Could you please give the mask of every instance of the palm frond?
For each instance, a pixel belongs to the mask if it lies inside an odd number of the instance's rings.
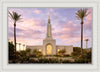
[[[13,21],[14,19],[14,22],[21,20],[23,18],[19,18],[22,16],[20,15],[16,12],[13,11],[11,14],[9,11],[10,16],[12,19]]]
[[[82,20],[83,20],[83,18],[87,16],[87,9],[85,8],[81,8],[83,9],[79,9],[76,14],[76,17]]]
[[[86,15],[86,16],[90,14],[92,12],[88,12]]]
[[[9,12],[10,15],[9,16],[11,19],[15,19],[14,18],[13,14]]]
[[[76,15],[76,19],[80,20],[81,19],[77,16]]]

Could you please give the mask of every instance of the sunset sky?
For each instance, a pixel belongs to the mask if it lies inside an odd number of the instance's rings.
[[[21,18],[23,18],[21,22],[17,22],[16,26],[16,30],[17,42],[21,42],[26,44],[29,45],[41,45],[43,44],[43,40],[46,36],[46,34],[47,26],[46,28],[48,21],[48,15],[50,12],[50,16],[52,28],[52,34],[54,39],[56,39],[56,44],[59,45],[73,45],[75,47],[80,47],[81,41],[81,29],[80,20],[77,19],[75,13],[81,8],[8,8],[8,11],[12,12],[13,11],[18,12],[16,13],[21,14]],[[92,8],[88,8],[88,12],[90,12],[88,16],[84,19],[84,35],[83,33],[84,37],[83,40],[87,39],[87,38],[89,39],[88,43],[88,47],[92,47]],[[9,35],[8,39],[13,41],[14,36],[13,38],[14,29],[13,31],[14,25],[13,27],[13,22],[10,18],[9,16],[8,18],[8,37]],[[83,46],[85,49],[86,45],[86,43],[84,40],[83,42]]]

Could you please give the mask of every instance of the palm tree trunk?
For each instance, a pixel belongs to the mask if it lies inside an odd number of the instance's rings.
[[[86,42],[86,49],[87,47],[87,40]]]
[[[15,50],[14,48],[15,54],[15,59],[16,57],[16,21],[14,24],[14,40]]]
[[[83,56],[83,20],[81,23],[81,56]]]

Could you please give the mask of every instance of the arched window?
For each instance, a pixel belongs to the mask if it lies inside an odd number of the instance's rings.
[[[47,47],[47,53],[48,55],[52,54],[52,45],[48,44]]]

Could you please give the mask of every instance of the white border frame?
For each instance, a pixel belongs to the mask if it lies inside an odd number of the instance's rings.
[[[92,70],[97,70],[97,65],[98,67],[97,62],[97,3],[31,3],[31,1],[28,5],[25,1],[25,3],[21,3],[19,2],[18,4],[14,2],[13,4],[12,1],[10,2],[1,2],[2,6],[1,5],[2,9],[2,13],[3,15],[1,19],[3,22],[2,21],[3,28],[3,32],[2,30],[3,36],[3,41],[2,39],[3,44],[2,49],[3,52],[1,53],[3,54],[2,59],[2,64],[0,68],[1,68],[1,72],[3,70],[51,70],[49,69],[56,70],[71,70],[75,69],[76,71],[76,69],[80,70],[78,69],[85,70],[89,70],[94,71]],[[29,65],[21,64],[23,65],[9,65],[7,62],[7,52],[8,54],[7,47],[7,7],[93,7],[93,50],[92,48],[93,52],[93,64],[84,64],[78,65],[80,64],[75,64],[59,65],[60,64],[53,65],[55,64],[51,65],[53,64],[45,65],[41,65],[43,64],[39,65],[40,64],[36,65],[36,64],[34,65],[30,64],[32,65],[27,64]]]

